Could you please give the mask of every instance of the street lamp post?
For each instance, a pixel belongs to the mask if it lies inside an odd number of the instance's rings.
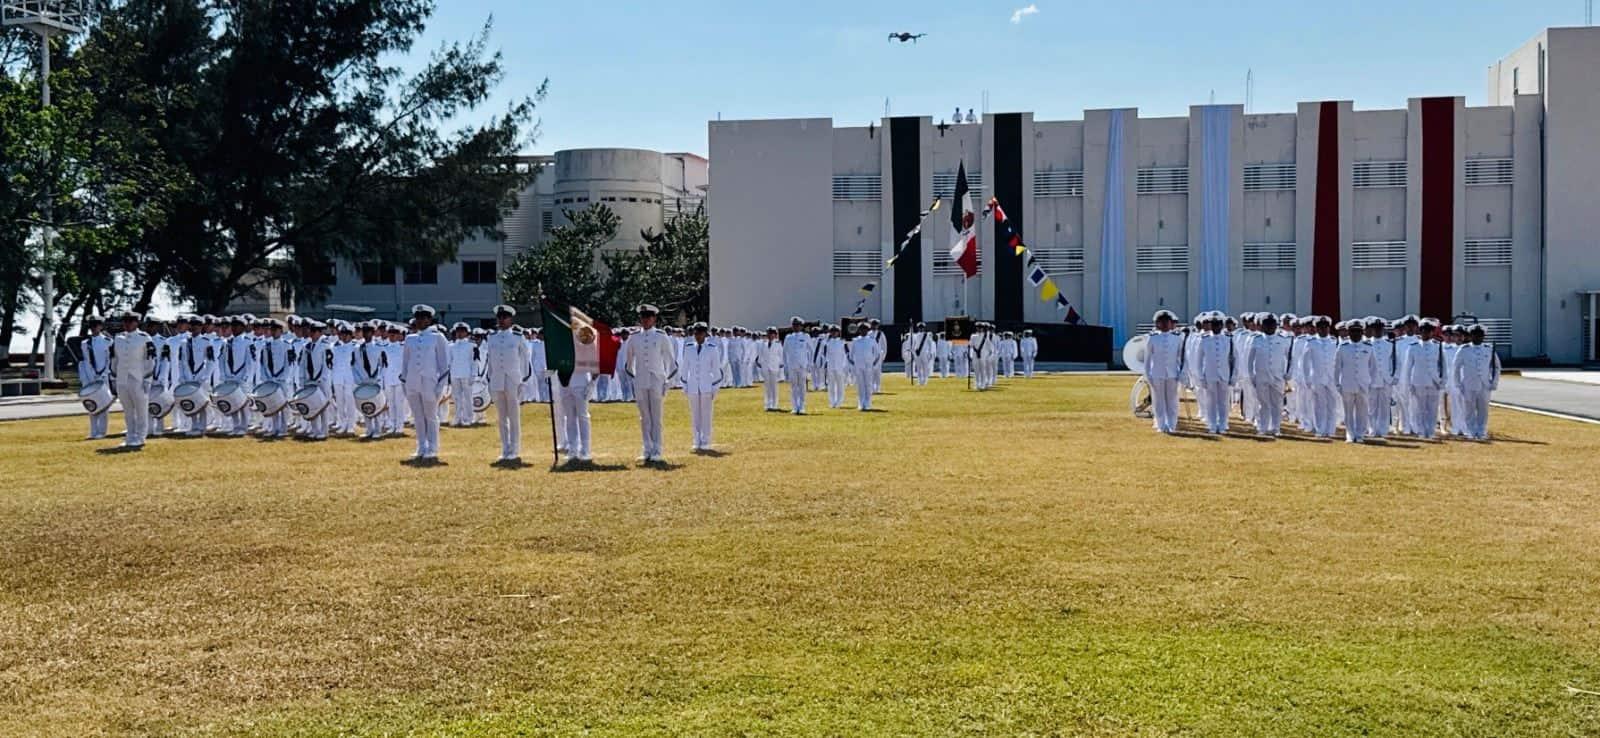
[[[40,75],[42,108],[51,107],[50,86],[50,41],[55,36],[82,32],[85,15],[84,0],[5,0],[0,5],[0,21],[6,27],[21,26],[37,34],[40,39]],[[50,261],[55,233],[52,196],[47,182],[42,210],[42,278],[41,337],[44,355],[43,379],[55,381],[55,347],[54,276]]]

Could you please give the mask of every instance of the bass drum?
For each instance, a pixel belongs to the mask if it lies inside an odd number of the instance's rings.
[[[154,418],[163,418],[171,412],[175,405],[172,390],[164,385],[153,385],[150,391],[148,399],[148,406],[149,414]]]
[[[1130,410],[1136,418],[1153,418],[1153,398],[1151,388],[1147,380],[1142,375],[1136,382],[1132,389],[1129,399]]]
[[[97,381],[82,387],[78,394],[79,401],[91,415],[99,415],[107,412],[115,399],[109,383],[105,381]]]
[[[209,403],[209,398],[199,382],[186,382],[178,385],[173,392],[174,400],[178,409],[186,415],[196,415],[205,409]]]
[[[275,416],[284,409],[288,402],[287,390],[282,383],[268,380],[257,384],[251,394],[251,403],[258,412],[267,417]]]
[[[373,383],[365,383],[354,387],[353,396],[358,410],[365,418],[372,418],[387,410],[387,396],[380,384]]]
[[[1139,373],[1143,373],[1148,356],[1148,349],[1147,345],[1148,335],[1139,335],[1128,341],[1125,345],[1122,354],[1124,364],[1129,370]]]
[[[473,410],[477,412],[482,412],[486,411],[490,404],[490,395],[488,383],[485,379],[479,378],[474,380],[471,386],[472,392],[471,402]]]
[[[246,391],[242,384],[236,381],[227,381],[216,386],[211,395],[212,404],[224,415],[230,415],[246,407],[247,399]]]
[[[295,394],[289,404],[298,415],[307,420],[313,420],[320,416],[329,406],[329,399],[320,386],[312,385],[303,388]]]

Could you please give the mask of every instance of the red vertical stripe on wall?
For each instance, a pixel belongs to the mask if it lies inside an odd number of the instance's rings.
[[[1321,103],[1320,108],[1316,165],[1316,188],[1312,266],[1312,290],[1311,309],[1314,314],[1331,316],[1337,319],[1340,313],[1340,248],[1338,103],[1329,101]]]
[[[1420,283],[1419,308],[1423,315],[1436,317],[1447,322],[1453,316],[1453,239],[1455,144],[1455,98],[1429,98],[1421,101],[1421,148],[1422,154],[1420,248]]]

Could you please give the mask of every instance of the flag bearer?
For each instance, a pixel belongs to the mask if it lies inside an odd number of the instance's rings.
[[[1145,378],[1150,387],[1155,430],[1165,434],[1176,432],[1178,419],[1178,387],[1184,364],[1182,337],[1173,331],[1176,320],[1175,314],[1168,310],[1159,310],[1153,317],[1156,329],[1147,340],[1147,358],[1145,368]]]

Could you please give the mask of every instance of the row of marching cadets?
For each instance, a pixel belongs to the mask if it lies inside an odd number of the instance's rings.
[[[1335,322],[1331,317],[1247,312],[1236,319],[1215,311],[1198,315],[1191,326],[1179,328],[1176,315],[1165,309],[1154,314],[1155,330],[1146,338],[1145,381],[1149,384],[1156,430],[1169,434],[1177,430],[1180,388],[1194,395],[1202,424],[1213,434],[1225,433],[1234,410],[1261,435],[1278,436],[1285,418],[1306,434],[1332,439],[1343,426],[1345,440],[1353,444],[1398,434],[1427,439],[1443,435],[1486,441],[1490,395],[1498,387],[1501,364],[1481,325],[1443,325],[1436,319],[1409,315],[1390,322],[1376,316]]]
[[[943,332],[927,332],[924,323],[916,323],[912,331],[902,334],[901,352],[906,377],[919,385],[925,385],[931,376],[965,378],[970,372],[981,388],[988,388],[997,377],[1034,377],[1039,342],[1031,329],[1020,332],[997,332],[993,323],[977,322],[974,326],[974,334],[966,346],[950,341]],[[980,373],[974,359],[986,362],[981,368],[988,369],[992,362],[992,371]]]

